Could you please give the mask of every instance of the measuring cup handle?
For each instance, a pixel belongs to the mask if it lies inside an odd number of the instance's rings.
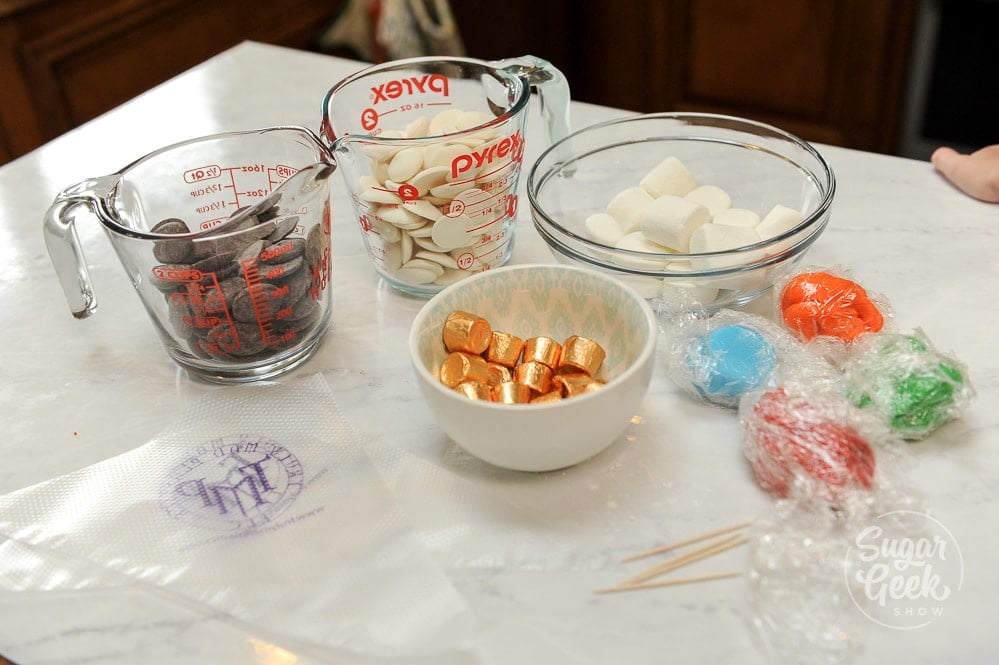
[[[81,319],[90,316],[96,309],[97,303],[91,284],[86,262],[75,226],[74,208],[82,206],[92,210],[93,200],[84,194],[91,190],[94,181],[86,181],[62,191],[46,212],[44,220],[44,238],[46,247],[73,316]]]
[[[548,144],[553,144],[567,137],[570,132],[570,91],[568,82],[563,73],[548,61],[531,55],[497,61],[489,64],[518,76],[527,82],[538,95],[540,100],[542,116],[545,122]]]

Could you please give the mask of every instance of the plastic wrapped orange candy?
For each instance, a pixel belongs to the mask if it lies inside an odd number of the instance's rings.
[[[807,341],[822,334],[850,342],[864,332],[879,332],[884,324],[883,315],[864,288],[854,281],[825,272],[806,272],[798,275],[787,282],[780,299],[780,310],[785,325],[792,331]]]

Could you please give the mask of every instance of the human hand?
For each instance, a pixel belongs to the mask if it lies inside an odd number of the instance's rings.
[[[999,144],[994,144],[980,149],[968,155],[961,154],[948,147],[937,148],[931,156],[931,161],[934,166],[947,180],[972,197],[991,203],[999,203]]]

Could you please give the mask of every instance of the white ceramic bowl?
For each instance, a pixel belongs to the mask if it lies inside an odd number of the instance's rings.
[[[496,466],[523,471],[549,471],[577,464],[604,450],[620,436],[641,405],[653,371],[657,328],[654,316],[645,299],[617,279],[588,269],[559,265],[517,265],[487,271],[466,278],[435,295],[417,314],[410,332],[409,349],[418,384],[432,415],[447,435],[465,451]],[[608,381],[601,389],[553,403],[511,405],[472,400],[440,383],[436,372],[447,354],[441,338],[444,319],[457,309],[483,316],[493,328],[526,339],[544,334],[560,341],[574,334],[595,339],[608,354],[599,375]]]

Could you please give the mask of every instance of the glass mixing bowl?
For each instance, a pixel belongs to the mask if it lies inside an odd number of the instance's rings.
[[[695,113],[660,113],[631,116],[594,125],[575,132],[544,152],[529,171],[528,192],[534,226],[559,262],[580,265],[614,274],[648,298],[658,295],[664,284],[689,288],[710,309],[746,304],[766,292],[780,273],[798,263],[828,224],[835,188],[834,173],[818,151],[802,139],[769,125],[736,117]],[[584,225],[588,216],[605,211],[614,195],[638,183],[669,155],[679,159],[700,185],[714,185],[730,195],[731,206],[754,211],[761,219],[777,204],[800,211],[802,220],[782,233],[738,248],[696,253],[652,252],[623,248],[595,241]]]

